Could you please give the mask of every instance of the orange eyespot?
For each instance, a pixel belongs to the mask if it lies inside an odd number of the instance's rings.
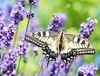
[[[57,52],[55,57],[58,57],[58,53]]]

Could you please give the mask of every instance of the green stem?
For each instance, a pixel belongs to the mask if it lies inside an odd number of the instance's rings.
[[[38,76],[40,75],[41,76],[40,73],[43,67],[43,63],[42,64],[40,68]],[[45,58],[44,57],[43,61],[44,63]],[[43,72],[43,71],[42,70],[42,72]]]
[[[21,59],[21,55],[19,58],[17,70],[17,74],[18,74],[19,68],[20,64],[19,66]]]
[[[33,61],[32,61],[30,67],[28,69],[27,76],[28,76],[29,71],[31,70],[31,66],[33,65]],[[33,60],[35,59],[36,55],[33,57]]]
[[[21,56],[20,57],[18,63],[17,73],[18,73],[19,67],[20,66]],[[27,27],[26,27],[25,35],[26,35],[28,29],[28,25],[29,25],[29,19],[28,18]],[[30,13],[31,13],[32,5],[30,6]],[[16,35],[15,35],[16,36]],[[15,38],[16,38],[16,37]],[[16,41],[16,40],[15,41]]]
[[[2,61],[5,54],[3,51],[0,61],[1,62]]]
[[[25,34],[26,35],[28,28],[30,19],[29,18],[27,24]],[[30,14],[32,9],[32,4],[30,7]]]
[[[8,49],[5,45],[5,50],[2,50],[1,55],[2,53],[1,59],[0,57],[0,61],[2,61],[5,54],[6,52],[7,54]]]
[[[14,40],[14,46],[12,47],[15,47],[16,39],[17,39],[18,29],[18,24],[17,27]]]

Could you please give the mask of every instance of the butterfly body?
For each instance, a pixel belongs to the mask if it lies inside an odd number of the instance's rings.
[[[51,60],[55,60],[56,58],[56,56],[57,58],[59,53],[61,56],[62,61],[66,61],[65,62],[72,60],[70,59],[74,59],[77,55],[94,54],[95,52],[95,51],[92,45],[86,40],[75,35],[69,34],[67,34],[63,31],[62,30],[59,34],[59,32],[52,31],[46,30],[48,31],[36,31],[26,35],[25,38],[25,40],[31,43],[35,44],[40,47],[42,48],[43,52],[48,59]]]

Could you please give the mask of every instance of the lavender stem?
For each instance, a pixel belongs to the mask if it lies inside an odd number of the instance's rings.
[[[26,35],[28,28],[30,19],[29,18],[27,24],[25,34]],[[30,5],[30,12],[31,14],[32,6],[32,5]]]
[[[17,72],[18,73],[19,68],[20,64],[19,66],[21,60],[21,56],[20,55],[18,63]]]
[[[17,25],[15,36],[14,40],[14,44],[13,47],[15,47],[15,45],[18,33],[18,29],[19,25]]]
[[[27,76],[30,70],[32,65],[33,65],[33,61],[32,61],[30,67],[28,69]],[[36,55],[33,57],[33,60],[35,59]]]
[[[41,71],[43,67],[43,63],[42,64],[39,71],[38,76],[39,76]],[[43,61],[44,63],[45,58],[44,57]],[[43,71],[42,70],[42,72],[43,72]]]

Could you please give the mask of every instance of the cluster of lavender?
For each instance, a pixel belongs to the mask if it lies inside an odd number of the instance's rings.
[[[3,17],[2,12],[0,18],[1,18],[0,21],[1,19],[0,30],[0,48],[3,49],[5,48],[3,47],[7,46],[9,49],[11,42],[13,35],[14,37],[14,33],[16,30],[17,26],[19,22],[19,21],[23,19],[24,9],[23,4],[19,2],[16,2],[18,3],[14,5],[10,14],[10,21],[9,19],[10,22],[8,27],[4,27],[5,23],[3,19],[4,19],[4,15]]]
[[[4,33],[5,33],[4,29],[5,21],[5,17],[2,12],[1,10],[0,12],[0,49],[3,49],[4,47],[5,40]]]
[[[26,55],[26,51],[28,47],[28,43],[26,43],[23,39],[21,42],[20,40],[19,46],[15,48],[12,48],[12,47],[8,50],[7,54],[6,52],[5,54],[1,62],[0,61],[0,66],[2,74],[6,76],[16,76],[16,69],[15,71],[16,67],[16,63],[18,56],[23,56],[25,59],[27,54]]]
[[[19,43],[19,47],[18,45],[16,48],[11,45],[12,44],[11,42],[18,26],[19,21],[22,20],[23,20],[23,16],[25,12],[24,5],[24,0],[18,0],[16,4],[14,5],[10,14],[10,22],[8,27],[4,27],[5,25],[5,16],[3,15],[1,11],[0,12],[0,22],[1,20],[0,25],[0,48],[1,50],[5,50],[5,52],[0,52],[0,70],[2,74],[2,75],[7,76],[16,76],[16,69],[18,64],[17,63],[18,56],[23,56],[26,60],[27,58],[27,49],[29,45],[27,42],[22,39]],[[66,64],[62,62],[61,61],[60,54],[58,57],[56,60],[57,61],[53,61],[49,62],[47,58],[46,60],[43,54],[43,58],[41,57],[42,60],[40,61],[40,65],[42,68],[39,72],[39,74],[35,74],[39,76],[40,75],[45,76],[43,75],[48,76],[48,75],[53,76],[63,76],[67,75],[68,72],[71,64],[73,62],[66,63]],[[57,14],[54,14],[50,23],[47,29],[50,30],[58,31],[65,26],[64,25],[64,24],[66,20],[66,15],[61,13]],[[80,31],[79,36],[85,38],[85,39],[89,39],[90,35],[93,31],[94,27],[94,24],[97,23],[97,20],[92,20],[89,18],[87,23],[83,23],[82,22]],[[88,65],[90,64],[86,65],[81,66],[83,67],[79,67],[78,72],[78,76],[95,76],[95,72],[97,69],[98,68],[94,65],[92,64]],[[36,2],[36,0],[27,0],[27,3],[30,5],[34,5]],[[30,19],[33,17],[34,17],[34,13],[27,13],[27,18]],[[35,46],[33,49],[33,52],[37,55],[38,55],[37,53],[38,47]],[[6,50],[5,48],[6,46]]]
[[[78,76],[95,76],[96,70],[98,70],[98,67],[96,65],[92,64],[86,64],[84,65],[79,67],[78,70]]]
[[[86,23],[83,22],[80,26],[81,26],[79,32],[79,36],[83,38],[88,40],[90,37],[90,36],[94,29],[94,25],[97,23],[98,23],[96,19],[92,20],[90,16],[87,20],[89,21]]]
[[[66,20],[66,15],[62,13],[58,13],[60,14],[54,14],[50,23],[48,27],[48,31],[49,30],[59,31],[62,27],[63,29],[64,24]]]
[[[34,13],[30,13],[26,12],[26,15],[28,19],[30,19],[34,17]]]
[[[29,45],[23,38],[19,43],[19,46],[15,49],[17,49],[17,53],[21,56],[23,56],[26,62],[27,56],[27,49]]]
[[[29,5],[32,5],[36,4],[37,0],[26,0]]]
[[[23,6],[24,6],[23,2],[24,4],[23,0],[18,0],[18,1],[13,7],[10,14],[9,26],[8,27],[4,26],[5,24],[5,17],[1,11],[0,12],[0,22],[1,20],[0,25],[0,48],[2,51],[0,52],[1,56],[0,61],[0,70],[3,76],[16,76],[16,69],[15,71],[16,67],[16,63],[18,56],[23,55],[24,57],[26,52],[25,52],[27,49],[28,45],[23,39],[22,41],[19,45],[18,47],[14,48],[13,45],[15,45],[11,42],[13,38],[15,32],[16,32],[18,25],[19,21],[23,20],[23,16],[25,11]]]
[[[16,74],[15,67],[16,69],[16,62],[17,58],[16,55],[18,54],[15,54],[15,49],[11,49],[13,48],[9,49],[8,51],[4,56],[1,62],[0,63],[0,68],[2,69],[0,69],[2,73],[2,75],[9,76],[13,76],[11,75],[15,76]]]

